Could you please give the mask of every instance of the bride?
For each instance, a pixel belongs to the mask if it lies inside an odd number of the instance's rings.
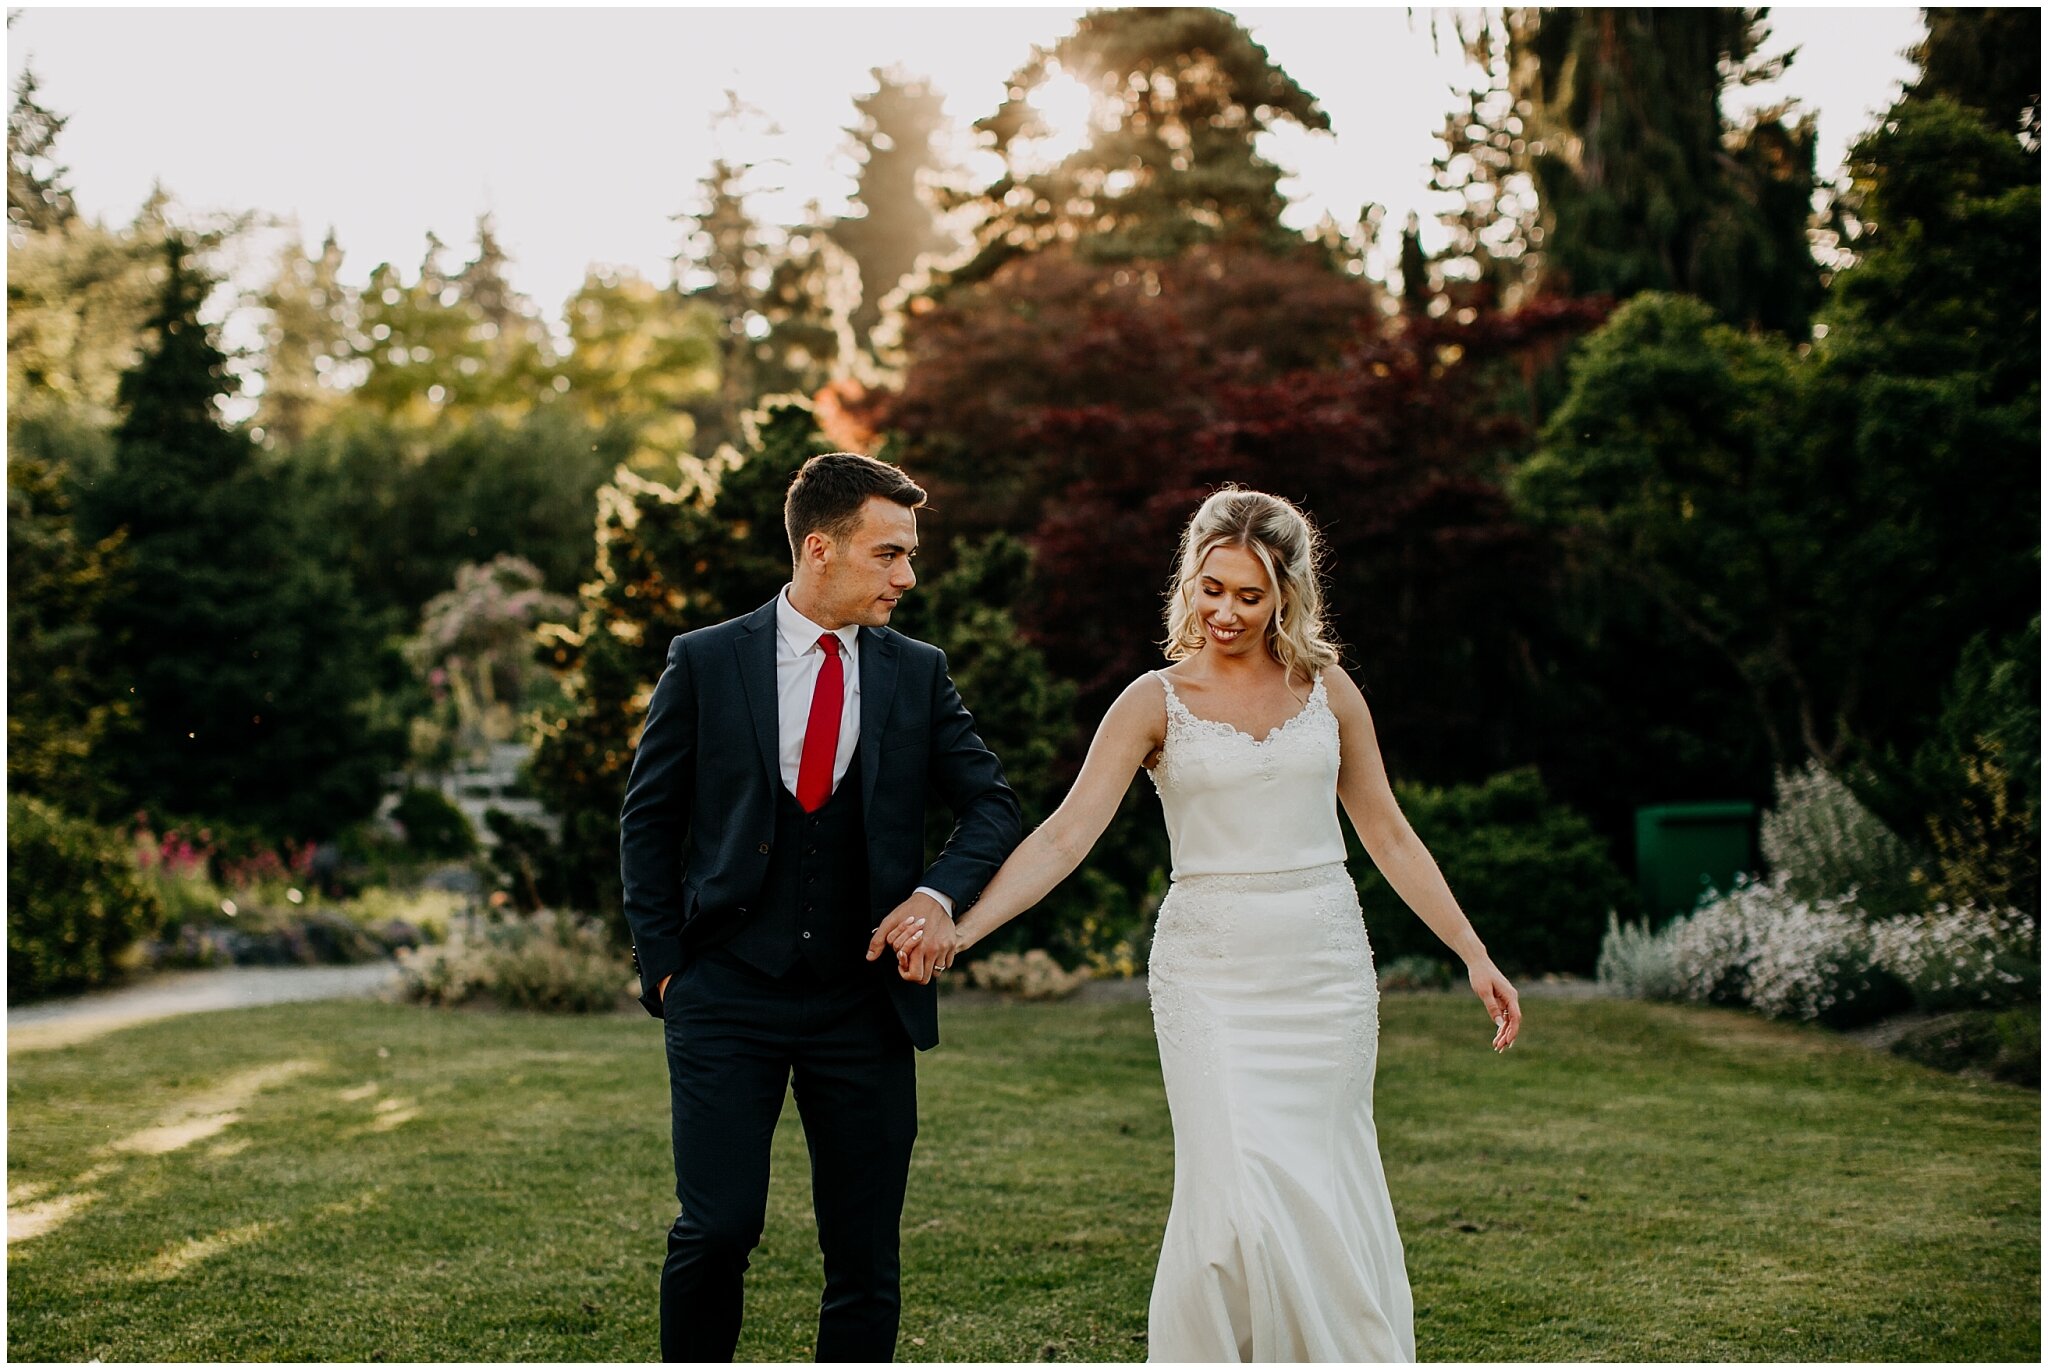
[[[879,930],[872,948],[895,946],[903,974],[924,980],[1049,892],[1082,861],[1113,816],[1137,766],[1147,768],[1163,802],[1174,882],[1159,911],[1149,970],[1152,1009],[1175,1140],[1174,1190],[1149,1310],[1149,1357],[1161,1361],[1413,1361],[1416,1353],[1411,1296],[1372,1117],[1379,1000],[1367,937],[1336,814],[1339,799],[1387,882],[1466,964],[1471,986],[1495,1022],[1494,1050],[1509,1048],[1521,1024],[1516,991],[1495,967],[1391,793],[1366,704],[1324,632],[1315,530],[1286,499],[1232,487],[1209,496],[1186,528],[1166,612],[1168,668],[1137,678],[1106,713],[1071,792],[1053,815],[1017,849],[957,927],[905,921]]]

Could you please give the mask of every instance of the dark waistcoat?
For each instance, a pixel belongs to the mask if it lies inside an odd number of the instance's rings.
[[[868,966],[864,953],[871,935],[865,834],[857,766],[850,769],[825,806],[807,815],[785,786],[778,784],[775,826],[767,874],[757,902],[744,913],[725,949],[766,973],[781,976],[803,961],[824,980],[836,980]]]

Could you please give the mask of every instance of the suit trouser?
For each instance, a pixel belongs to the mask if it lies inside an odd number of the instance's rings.
[[[816,1351],[818,1361],[892,1359],[900,1313],[898,1235],[916,1122],[914,1052],[877,968],[894,973],[893,957],[865,966],[844,980],[824,981],[803,964],[783,977],[771,977],[725,952],[711,949],[694,957],[670,984],[664,1001],[679,1215],[670,1231],[660,1286],[661,1351],[664,1361],[730,1361],[742,1325],[743,1275],[764,1226],[772,1135],[791,1081],[811,1160],[813,1199],[825,1272]]]

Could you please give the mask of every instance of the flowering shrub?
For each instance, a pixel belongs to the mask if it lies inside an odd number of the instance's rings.
[[[444,945],[399,951],[401,986],[408,999],[446,1007],[485,997],[507,1008],[576,1013],[605,1012],[620,1006],[637,988],[625,962],[597,923],[543,909],[531,915],[481,923],[454,923]]]
[[[1012,994],[1027,1001],[1063,998],[1077,989],[1093,975],[1087,966],[1068,972],[1045,950],[1035,948],[1022,953],[997,952],[972,962],[968,969],[969,981],[976,987]]]
[[[1672,940],[1657,934],[1648,923],[1622,924],[1610,910],[1607,931],[1600,948],[1596,971],[1597,981],[1611,992],[1634,998],[1673,1000],[1684,998]]]
[[[1810,900],[1793,894],[1790,874],[1781,871],[1764,881],[1739,879],[1734,889],[1656,932],[1611,919],[1598,970],[1603,985],[1628,996],[1748,1005],[1772,1016],[1839,1024],[1879,1016],[1915,1001],[1926,1007],[1993,1004],[2024,996],[2036,941],[2034,920],[2016,910],[1948,909],[1889,918],[1871,918],[1854,893]]]
[[[1874,928],[1879,960],[1911,988],[1917,1005],[1934,1010],[1994,1005],[2035,999],[2038,986],[2038,953],[2035,921],[2014,909],[1981,909],[1971,905],[1953,908],[1943,904],[1923,916],[1886,921]]]
[[[1925,898],[1914,881],[1916,861],[1910,849],[1856,797],[1841,779],[1814,761],[1802,769],[1777,774],[1775,805],[1760,817],[1760,843],[1770,870],[1785,879],[1785,890],[1799,899],[1822,900],[1855,890],[1859,906],[1868,914],[1887,915],[1915,911],[1925,906]]]

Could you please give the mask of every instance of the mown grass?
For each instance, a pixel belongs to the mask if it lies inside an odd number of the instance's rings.
[[[46,1225],[9,1249],[8,1352],[12,1359],[627,1360],[653,1357],[656,1271],[671,1207],[663,1050],[653,1021],[458,1013],[364,1003],[243,1010],[138,1027],[73,1047],[9,1058],[11,1230]],[[1418,1342],[1424,1359],[2038,1360],[2040,1351],[2039,1096],[1939,1074],[1829,1037],[1724,1011],[1626,1003],[1533,1001],[1525,1041],[1504,1058],[1484,1049],[1491,1025],[1462,997],[1414,994],[1386,1002],[1377,1117],[1417,1298]],[[947,1044],[921,1060],[921,1132],[905,1223],[904,1360],[1142,1359],[1146,1300],[1171,1185],[1170,1133],[1145,1006],[954,1003],[945,1009]],[[811,1347],[819,1278],[800,1131],[790,1108],[778,1137],[768,1233],[750,1278],[742,1359],[800,1359]]]

